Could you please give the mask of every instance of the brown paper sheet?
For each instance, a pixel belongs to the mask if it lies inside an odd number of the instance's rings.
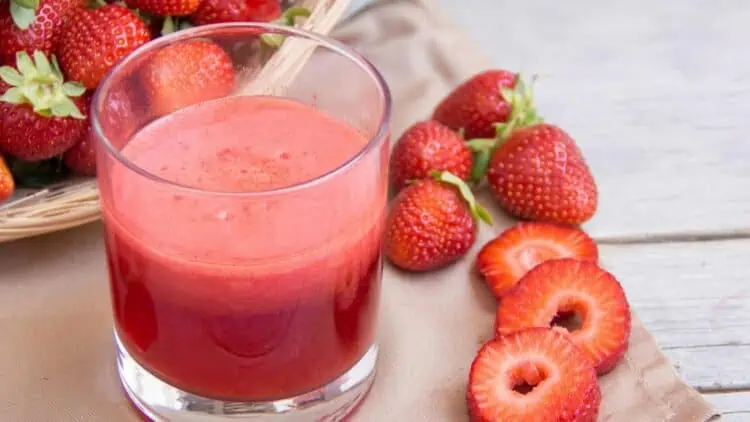
[[[108,290],[100,224],[93,225],[48,236],[0,245],[0,421],[46,422],[57,421],[138,421],[120,392],[115,369]],[[496,227],[483,229],[473,251],[464,260],[440,272],[414,276],[386,267],[380,336],[381,354],[376,383],[371,393],[352,421],[356,422],[450,422],[467,421],[465,393],[468,368],[477,349],[492,335],[495,302],[470,267],[479,247],[511,222],[495,211]],[[459,81],[488,66],[488,60],[476,51],[464,34],[426,0],[379,1],[340,26],[336,36],[359,49],[376,64],[390,84],[394,100],[393,134],[397,135],[415,120],[427,117],[435,103]],[[600,380],[604,398],[600,415],[600,421],[631,422],[704,422],[715,413],[699,394],[680,381],[648,332],[636,319],[626,359],[612,372]],[[485,191],[479,197],[490,202]]]

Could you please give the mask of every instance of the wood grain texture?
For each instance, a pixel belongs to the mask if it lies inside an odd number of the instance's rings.
[[[600,186],[601,200],[598,214],[587,227],[597,239],[640,238],[672,234],[740,233],[746,237],[750,232],[750,168],[746,159],[750,154],[750,142],[745,141],[750,125],[750,55],[746,54],[750,2],[689,0],[677,3],[640,0],[613,3],[590,0],[554,3],[543,0],[437,1],[485,52],[490,53],[494,65],[538,74],[537,99],[543,116],[570,132],[580,143]]]
[[[750,316],[750,286],[747,282],[747,265],[750,254],[750,240],[729,240],[724,241],[627,245],[606,245],[601,247],[602,264],[620,280],[626,290],[631,305],[673,362],[681,376],[692,385],[704,391],[727,389],[750,388]]]
[[[706,399],[714,405],[722,414],[721,422],[746,422],[750,420],[750,391],[710,394],[705,395]]]

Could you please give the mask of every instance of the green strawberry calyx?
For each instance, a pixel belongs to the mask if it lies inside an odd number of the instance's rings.
[[[21,30],[25,30],[35,21],[36,13],[40,5],[40,0],[10,0],[9,11],[14,24]]]
[[[531,83],[526,83],[521,75],[518,75],[515,85],[512,89],[504,88],[500,87],[500,92],[503,97],[511,106],[511,112],[507,121],[493,124],[496,130],[496,138],[500,144],[507,139],[514,130],[523,127],[529,126],[543,122],[543,119],[539,116],[534,102],[533,85],[536,80],[536,75],[532,76]]]
[[[493,138],[488,139],[478,138],[465,142],[473,154],[473,164],[470,175],[469,180],[474,183],[477,183],[481,181],[487,171],[492,154],[497,143],[497,140]]]
[[[467,146],[472,150],[474,157],[474,163],[471,174],[470,180],[475,183],[480,181],[486,174],[490,159],[495,150],[503,144],[514,130],[543,122],[542,118],[538,115],[533,96],[533,87],[536,77],[532,77],[531,83],[526,83],[520,74],[513,88],[500,87],[500,92],[503,97],[511,106],[511,111],[507,121],[493,124],[496,134],[494,138],[480,138],[467,141]]]
[[[71,98],[79,97],[85,93],[85,87],[78,82],[65,82],[62,72],[55,57],[50,60],[40,51],[35,51],[32,58],[24,51],[17,53],[16,60],[16,68],[9,66],[0,66],[0,78],[11,86],[0,98],[0,101],[16,105],[23,104],[29,104],[37,114],[47,117],[69,117],[80,119],[86,119]]]
[[[171,16],[165,16],[163,20],[161,31],[161,35],[165,35],[193,27],[189,20]],[[133,12],[136,13],[148,26],[153,17],[146,13],[137,10]]]
[[[429,174],[434,180],[451,185],[457,188],[462,197],[466,202],[473,217],[480,220],[492,226],[492,220],[490,215],[486,209],[480,204],[477,201],[468,185],[460,178],[450,172],[444,171],[433,171]]]
[[[302,7],[291,7],[284,11],[282,15],[276,20],[271,23],[292,27],[296,23],[296,19],[300,17],[304,18],[308,18],[312,15],[309,9]],[[261,35],[262,41],[267,45],[274,48],[278,48],[284,43],[285,38],[282,34],[267,33]]]

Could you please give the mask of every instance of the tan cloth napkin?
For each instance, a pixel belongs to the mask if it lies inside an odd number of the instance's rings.
[[[109,299],[100,224],[48,236],[0,245],[0,420],[26,422],[77,421],[137,421],[119,389],[114,362]],[[381,358],[374,388],[352,422],[467,422],[465,391],[468,368],[475,353],[493,331],[494,300],[472,271],[471,264],[477,249],[511,221],[495,212],[496,226],[482,230],[475,248],[464,261],[442,271],[414,277],[386,267],[381,332]],[[374,62],[389,82],[395,99],[393,130],[395,136],[415,120],[427,117],[434,104],[456,83],[488,65],[487,60],[474,49],[469,40],[425,0],[380,1],[341,25],[336,36],[360,49]],[[599,420],[631,422],[703,422],[715,413],[700,395],[680,381],[646,329],[635,319],[629,352],[615,371],[601,379],[604,400]]]

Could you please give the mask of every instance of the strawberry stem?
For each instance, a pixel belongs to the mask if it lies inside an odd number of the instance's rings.
[[[11,86],[0,98],[0,101],[12,104],[29,104],[37,114],[47,117],[70,117],[78,119],[86,119],[71,98],[82,96],[86,89],[78,82],[65,82],[63,75],[55,56],[51,56],[51,61],[40,51],[34,51],[33,59],[24,51],[18,52],[16,56],[16,68],[9,66],[0,66],[0,78]]]
[[[486,173],[492,156],[493,149],[497,142],[494,138],[490,139],[480,138],[467,141],[467,145],[473,154],[473,164],[470,176],[470,180],[474,183],[480,182]]]
[[[487,210],[480,204],[476,200],[471,190],[465,182],[458,177],[451,173],[446,171],[432,171],[429,175],[436,180],[456,187],[467,204],[473,217],[481,220],[490,225],[492,225],[492,220]]]

